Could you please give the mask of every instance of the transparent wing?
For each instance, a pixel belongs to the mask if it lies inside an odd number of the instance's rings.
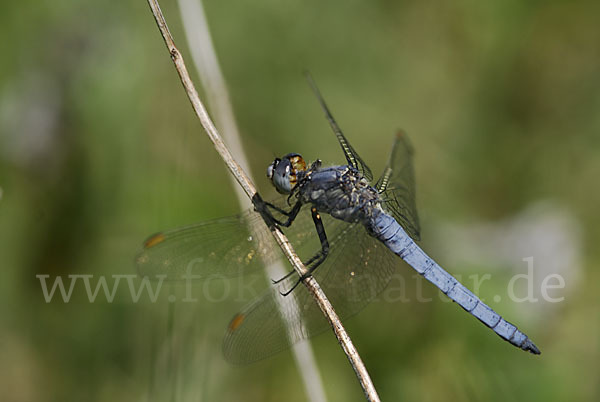
[[[376,187],[382,196],[384,201],[383,205],[384,209],[391,213],[398,222],[414,240],[420,240],[420,226],[416,208],[415,195],[415,183],[413,161],[413,150],[405,133],[400,131],[396,137],[389,161],[382,175],[376,183]]]
[[[230,321],[223,344],[223,351],[226,358],[232,363],[243,364],[254,362],[286,349],[297,341],[316,335],[330,327],[313,299],[304,286],[299,286],[288,296],[280,296],[279,291],[288,290],[298,278],[294,276],[277,287],[272,287],[259,299],[247,306]],[[367,234],[361,224],[350,224],[328,217],[323,216],[330,243],[330,253],[324,263],[313,273],[342,320],[357,313],[376,297],[387,285],[400,261],[383,244]],[[315,244],[298,248],[299,252],[314,249]]]
[[[194,275],[199,279],[217,275],[221,277],[232,277],[255,272],[279,258],[283,255],[262,219],[252,208],[240,214],[207,221],[157,233],[146,239],[137,254],[135,260],[140,275],[145,276],[167,275],[167,280],[184,280],[186,275]],[[309,215],[301,213],[294,222],[293,237],[289,238],[292,244],[301,245],[314,234],[314,225]],[[283,196],[270,202],[286,210],[290,209]]]
[[[284,257],[258,213],[249,210],[238,215],[204,222],[155,234],[146,240],[136,256],[136,263],[141,275],[165,275],[172,280],[183,280],[185,275],[191,274],[203,278],[218,275],[222,277],[233,277],[257,272],[262,267]],[[328,324],[313,299],[304,287],[300,286],[287,297],[280,296],[279,292],[289,289],[298,277],[294,275],[277,286],[272,286],[258,299],[249,305],[231,321],[224,342],[224,355],[233,363],[247,363],[261,359],[287,348],[293,343],[327,330]],[[314,274],[342,319],[352,316],[363,308],[383,290],[392,276],[395,266],[400,261],[380,242],[368,235],[361,224],[349,224],[326,215],[322,216],[331,247],[329,256]],[[290,227],[284,230],[303,262],[322,249],[309,210],[304,208]],[[281,208],[289,209],[284,200],[270,201]]]
[[[327,119],[339,142],[342,148],[349,165],[359,170],[364,177],[369,181],[372,181],[373,177],[371,170],[361,158],[348,141],[337,124],[311,76],[309,72],[305,72],[306,77],[325,114]]]

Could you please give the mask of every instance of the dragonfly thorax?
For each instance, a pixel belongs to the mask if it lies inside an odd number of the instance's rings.
[[[335,218],[350,222],[359,222],[367,223],[381,207],[381,200],[378,193],[361,174],[357,169],[346,165],[326,167],[321,168],[320,164],[312,166],[301,178],[297,188],[297,196],[303,204],[311,204],[320,212],[328,213]]]

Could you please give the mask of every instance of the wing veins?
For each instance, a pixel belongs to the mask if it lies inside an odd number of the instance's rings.
[[[371,170],[354,149],[344,135],[341,129],[338,125],[329,109],[313,79],[309,72],[305,72],[306,78],[322,109],[323,110],[328,121],[341,146],[346,158],[348,164],[360,171],[367,180],[372,181],[373,177]]]

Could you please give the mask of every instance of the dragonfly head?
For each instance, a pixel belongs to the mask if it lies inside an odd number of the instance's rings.
[[[306,171],[306,164],[301,155],[293,153],[285,155],[283,158],[277,158],[267,167],[267,176],[272,182],[278,192],[284,194],[290,194],[293,188],[296,184],[298,180],[298,173]]]

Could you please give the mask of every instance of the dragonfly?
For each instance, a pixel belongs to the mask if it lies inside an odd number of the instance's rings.
[[[504,340],[521,349],[538,355],[540,351],[530,339],[514,325],[509,323],[427,255],[417,243],[420,239],[420,226],[416,208],[413,149],[404,131],[396,135],[389,160],[380,178],[374,184],[371,170],[351,145],[336,122],[312,78],[307,75],[309,83],[345,155],[346,165],[324,166],[320,159],[308,165],[299,153],[291,153],[275,160],[267,167],[267,177],[282,196],[270,201],[263,201],[258,194],[253,198],[254,208],[233,216],[211,220],[157,233],[147,238],[136,256],[137,271],[143,276],[165,275],[169,279],[180,280],[187,275],[199,279],[256,274],[283,257],[270,232],[270,225],[284,232],[307,267],[309,275],[314,276],[342,319],[355,315],[381,293],[398,269],[406,269],[406,263],[467,312],[483,323]],[[227,327],[223,343],[223,354],[228,361],[239,365],[254,362],[286,349],[295,343],[324,331],[330,326],[304,286],[296,287],[303,279],[292,272],[272,283],[267,291],[253,300],[234,316]]]

